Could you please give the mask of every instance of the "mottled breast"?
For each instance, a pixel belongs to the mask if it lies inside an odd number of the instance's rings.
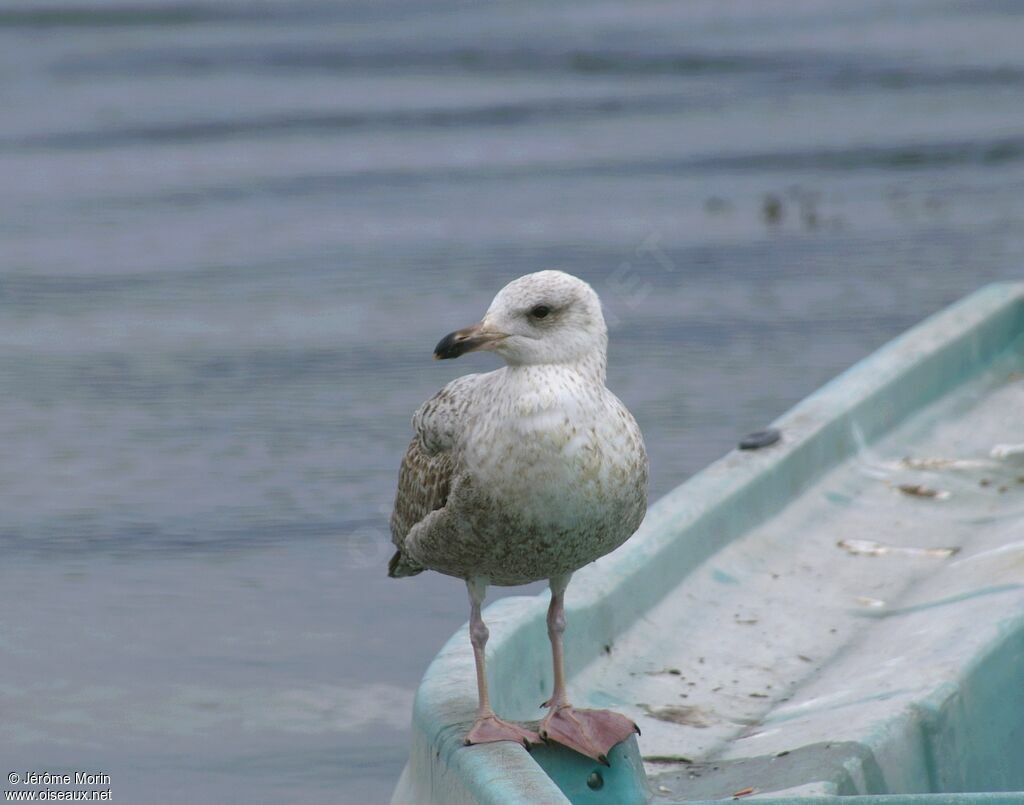
[[[479,570],[496,584],[519,584],[572,571],[615,549],[637,529],[646,511],[647,459],[640,430],[625,406],[601,384],[589,382],[572,372],[510,373],[494,384],[456,446],[456,464],[464,476],[458,508],[480,542]]]

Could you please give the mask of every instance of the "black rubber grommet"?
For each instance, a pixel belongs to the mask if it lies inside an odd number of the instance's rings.
[[[742,450],[754,450],[766,447],[777,443],[781,438],[781,432],[773,427],[748,434],[740,440],[738,447]]]

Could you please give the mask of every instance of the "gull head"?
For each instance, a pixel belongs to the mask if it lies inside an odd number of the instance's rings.
[[[607,332],[598,295],[586,282],[563,271],[547,270],[522,276],[506,285],[496,296],[481,322],[446,335],[436,346],[434,356],[439,359],[455,358],[470,351],[487,350],[497,353],[511,365],[574,363],[595,359],[603,366],[607,343]]]

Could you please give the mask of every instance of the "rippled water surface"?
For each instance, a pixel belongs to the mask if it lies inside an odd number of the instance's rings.
[[[654,497],[672,488],[844,368],[921,318],[988,281],[1024,277],[1024,14],[1018,2],[559,2],[96,2],[41,0],[0,7],[0,578],[0,760],[10,769],[106,771],[118,801],[385,801],[406,757],[411,694],[431,656],[468,615],[462,585],[430,574],[399,582],[386,579],[388,511],[413,409],[453,375],[495,365],[485,354],[439,365],[429,355],[440,335],[478,319],[500,285],[529,270],[558,266],[587,278],[604,298],[611,329],[609,383],[636,414],[649,443]]]

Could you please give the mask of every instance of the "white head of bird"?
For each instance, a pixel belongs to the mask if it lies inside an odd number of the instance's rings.
[[[586,282],[563,271],[547,270],[525,275],[511,282],[499,291],[481,322],[449,334],[438,343],[433,355],[439,359],[455,358],[472,351],[487,350],[497,353],[510,365],[541,365],[595,362],[603,369],[607,347],[607,331],[598,295]]]

